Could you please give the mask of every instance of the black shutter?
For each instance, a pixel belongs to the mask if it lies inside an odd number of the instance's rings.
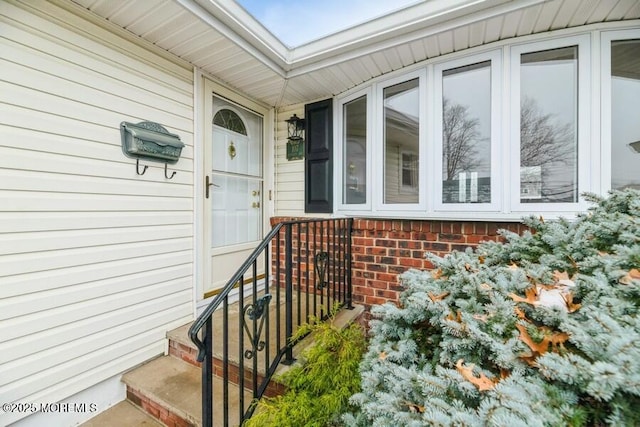
[[[332,99],[325,100],[305,105],[305,213],[333,213],[333,164]]]

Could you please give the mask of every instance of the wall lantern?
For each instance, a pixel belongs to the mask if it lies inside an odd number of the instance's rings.
[[[304,143],[303,134],[305,125],[305,121],[295,114],[286,120],[288,127],[288,141],[286,147],[286,156],[287,160],[299,160],[304,158]]]
[[[123,153],[128,157],[136,159],[136,174],[143,175],[149,166],[144,165],[142,171],[140,171],[139,159],[157,161],[165,163],[165,178],[170,179],[174,177],[176,173],[175,171],[168,175],[167,166],[169,163],[174,164],[179,160],[184,145],[180,140],[178,135],[170,133],[161,125],[157,123],[145,121],[136,124],[127,122],[120,123],[121,135],[121,141]]]

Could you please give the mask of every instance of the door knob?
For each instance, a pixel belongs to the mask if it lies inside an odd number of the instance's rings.
[[[254,196],[255,197],[260,195],[260,192],[255,190],[253,191],[252,192],[252,196]]]
[[[260,207],[260,203],[258,202],[253,202],[252,205],[253,208],[258,208]]]

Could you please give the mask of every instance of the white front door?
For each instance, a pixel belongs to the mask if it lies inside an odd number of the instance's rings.
[[[205,273],[204,294],[205,298],[216,293],[226,284],[262,239],[263,234],[263,199],[264,175],[263,158],[264,116],[209,90],[205,101],[211,104],[205,110],[207,114],[206,121],[204,152],[204,170],[208,187],[205,191],[205,231],[209,235],[204,239],[209,253],[209,268]],[[263,275],[264,271],[258,270],[257,275]]]

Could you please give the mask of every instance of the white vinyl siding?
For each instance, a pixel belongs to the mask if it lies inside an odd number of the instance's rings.
[[[193,73],[190,67],[149,46],[138,45],[123,30],[96,25],[90,16],[81,17],[52,2],[4,1],[0,3],[0,227],[0,402],[53,403],[93,386],[164,352],[166,331],[193,319]],[[150,167],[143,176],[137,175],[135,161],[122,154],[119,125],[121,121],[138,122],[146,120],[158,122],[186,143],[179,162],[168,169],[177,173],[172,180],[165,179],[163,163],[140,161]],[[10,424],[29,414],[0,414],[0,425]]]
[[[299,117],[304,117],[304,105],[299,105],[277,112],[276,146],[275,151],[275,182],[274,187],[276,191],[274,202],[275,202],[275,213],[279,216],[285,216],[298,217],[305,216],[304,207],[304,171],[305,163],[304,159],[288,161],[286,157],[287,129],[287,124],[285,121],[295,114]]]

